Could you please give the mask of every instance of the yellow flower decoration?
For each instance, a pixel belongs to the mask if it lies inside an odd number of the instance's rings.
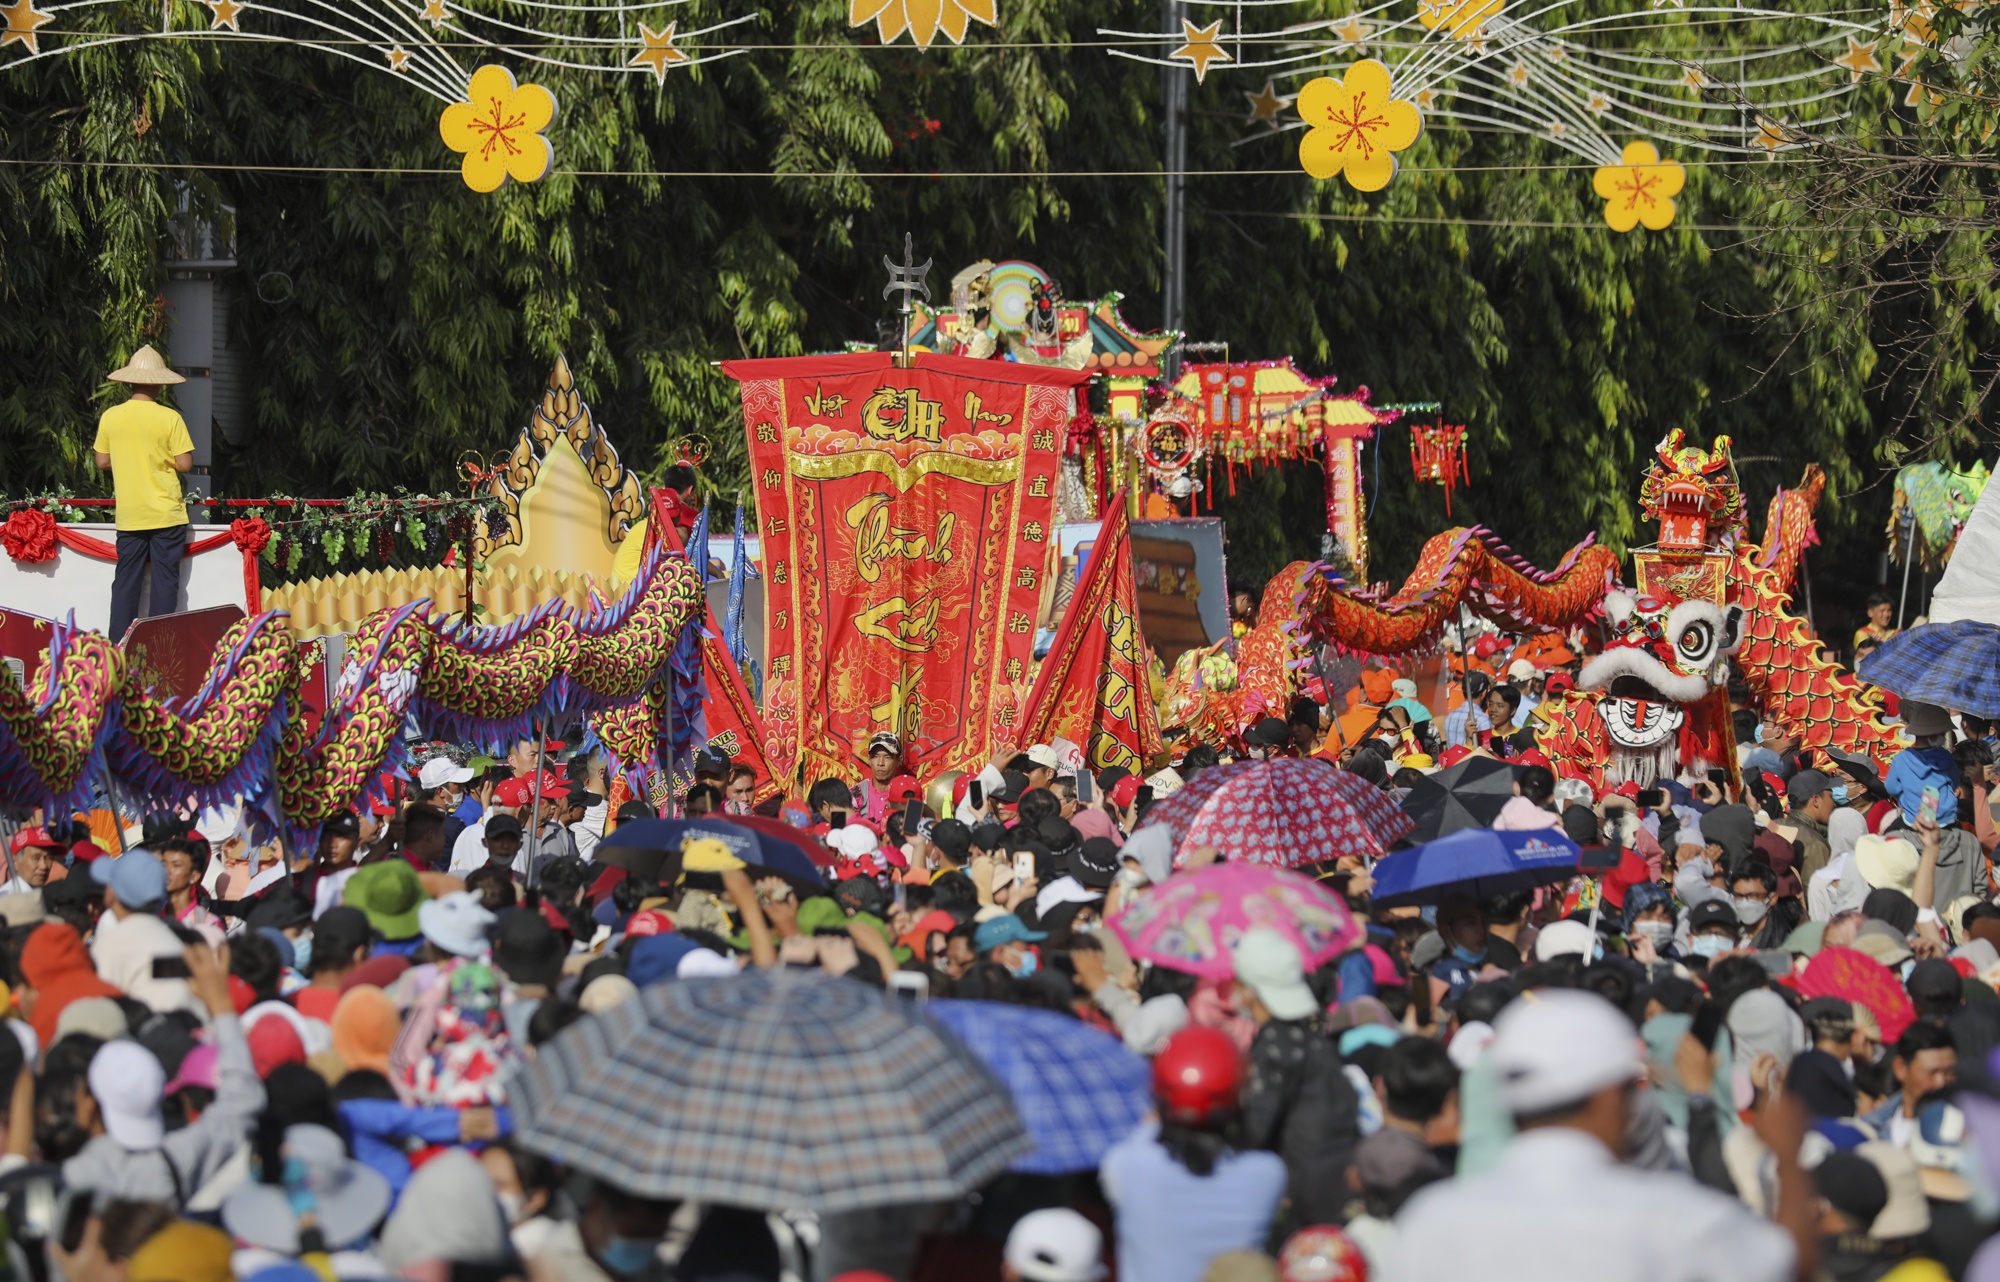
[[[1434,31],[1444,26],[1454,38],[1469,40],[1478,35],[1488,20],[1502,12],[1505,0],[1419,0],[1417,15],[1424,28]]]
[[[1353,187],[1361,191],[1380,191],[1396,173],[1395,153],[1410,147],[1423,127],[1421,114],[1414,104],[1393,97],[1390,73],[1381,62],[1368,58],[1350,65],[1344,81],[1323,76],[1305,84],[1297,100],[1298,111],[1309,128],[1299,145],[1300,162],[1307,173],[1322,181],[1342,172]]]
[[[1676,207],[1673,198],[1683,190],[1686,172],[1679,163],[1661,160],[1653,144],[1643,141],[1626,144],[1618,164],[1597,168],[1592,182],[1595,193],[1606,201],[1605,219],[1613,231],[1628,232],[1642,224],[1651,230],[1663,230],[1673,223]]]
[[[497,64],[479,67],[471,77],[467,102],[450,104],[438,122],[442,139],[451,149],[464,154],[461,170],[466,185],[479,193],[496,191],[510,178],[532,183],[544,177],[553,165],[552,146],[540,133],[555,119],[557,101],[547,89],[537,84],[518,85],[510,72]]]
[[[991,27],[997,23],[995,0],[850,0],[850,27],[858,27],[876,21],[880,38],[885,45],[908,31],[919,48],[928,49],[940,30],[955,43],[963,43],[969,21],[975,20]]]

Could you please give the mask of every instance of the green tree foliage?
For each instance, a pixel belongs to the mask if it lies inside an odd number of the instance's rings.
[[[752,53],[667,75],[599,75],[516,64],[557,93],[556,172],[543,182],[477,196],[450,173],[285,173],[285,167],[446,170],[435,100],[380,70],[285,45],[153,41],[97,47],[0,75],[0,349],[16,376],[0,401],[10,489],[102,485],[86,465],[102,372],[156,328],[161,231],[183,193],[234,207],[238,260],[231,325],[253,356],[254,423],[218,479],[234,493],[453,489],[458,459],[505,449],[560,352],[630,464],[656,472],[690,436],[712,447],[705,483],[720,498],[738,493],[744,456],[733,385],[711,362],[871,343],[886,316],[880,258],[911,232],[937,283],[977,257],[1037,260],[1077,299],[1124,290],[1127,319],[1149,328],[1159,315],[1161,187],[1159,169],[1159,71],[1091,48],[1098,27],[1154,28],[1152,3],[1000,0],[1000,26],[924,53],[847,29],[844,0],[802,0],[724,33]],[[1545,142],[1432,121],[1389,190],[1368,197],[1295,171],[1296,133],[1245,140],[1244,77],[1223,69],[1192,93],[1191,169],[1229,172],[1190,179],[1188,329],[1244,358],[1285,355],[1385,401],[1442,401],[1447,419],[1471,424],[1473,486],[1454,497],[1453,523],[1484,523],[1543,565],[1590,530],[1619,545],[1647,540],[1633,498],[1652,445],[1670,428],[1732,437],[1756,502],[1818,460],[1835,481],[1821,524],[1865,592],[1887,500],[1878,436],[1897,389],[1882,385],[1870,345],[1880,319],[1841,294],[1819,267],[1853,270],[1881,231],[1861,213],[1831,264],[1802,259],[1815,205],[1775,177],[1806,171],[1692,166],[1675,228],[1620,236],[1605,229],[1587,165]],[[1299,464],[1249,475],[1222,501],[1239,580],[1316,551],[1323,515],[1318,469]],[[1398,581],[1445,518],[1441,495],[1410,480],[1406,431],[1392,428],[1368,457],[1375,577]],[[1986,293],[1931,342],[1932,398],[1968,426],[1985,399]],[[64,14],[126,32],[156,27],[159,8],[128,0]],[[1991,289],[1984,228],[1952,228],[1956,268]],[[685,30],[747,11],[699,0],[674,11]],[[1963,128],[1879,108],[1880,131]],[[1991,179],[1939,176],[1939,200],[1966,201]],[[206,28],[207,8],[176,0],[177,27]],[[1693,27],[1660,39],[1693,47],[1719,37]],[[1300,15],[1330,16],[1336,5],[1303,0]]]

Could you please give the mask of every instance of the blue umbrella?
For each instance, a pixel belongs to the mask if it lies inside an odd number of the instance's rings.
[[[1861,661],[1858,672],[1861,679],[1909,699],[1987,718],[2000,717],[2000,626],[1968,620],[1918,625],[1893,637]]]
[[[1108,1148],[1129,1134],[1152,1105],[1149,1065],[1116,1038],[1071,1016],[1048,1010],[989,1001],[943,1000],[928,1003],[927,1012],[954,1035],[1006,1086],[1036,1150],[1014,1161],[1007,1169],[1028,1174],[1057,1174],[1096,1169]]]
[[[1439,903],[1450,893],[1464,892],[1476,898],[1563,882],[1579,871],[1580,847],[1559,829],[1519,831],[1465,829],[1385,857],[1374,867],[1373,905],[1383,907]]]
[[[724,819],[666,819],[644,818],[626,821],[598,844],[596,858],[647,879],[668,880],[679,875],[681,845],[686,837],[712,837],[723,842],[746,866],[750,876],[775,875],[810,893],[824,892],[827,883],[799,845],[782,840],[749,826]]]

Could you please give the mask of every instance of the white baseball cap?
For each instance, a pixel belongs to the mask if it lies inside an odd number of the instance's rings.
[[[1237,980],[1250,987],[1274,1018],[1285,1020],[1301,1019],[1310,1015],[1320,1005],[1304,981],[1302,959],[1296,947],[1279,933],[1267,927],[1257,927],[1246,932],[1233,946],[1232,955]]]
[[[1600,996],[1579,990],[1539,989],[1506,1006],[1495,1022],[1495,1037],[1489,1052],[1500,1078],[1503,1102],[1516,1115],[1541,1113],[1582,1102],[1602,1088],[1636,1080],[1644,1070],[1636,1031],[1627,1019]]]
[[[1541,929],[1536,938],[1534,947],[1535,959],[1543,963],[1562,956],[1573,955],[1589,958],[1594,954],[1596,940],[1594,933],[1586,923],[1566,919],[1551,923]]]
[[[424,763],[419,774],[419,786],[426,790],[434,790],[448,783],[465,783],[473,777],[473,772],[470,768],[458,765],[446,756],[438,756]]]
[[[165,1132],[161,1111],[161,1097],[166,1078],[158,1057],[134,1040],[120,1039],[107,1042],[93,1055],[87,1073],[88,1086],[97,1103],[107,1131],[120,1146],[129,1151],[150,1151],[160,1148]]]
[[[1508,665],[1506,676],[1511,680],[1521,681],[1532,680],[1537,677],[1538,671],[1532,662],[1525,659],[1517,659]]]
[[[1060,769],[1061,757],[1051,745],[1038,743],[1031,746],[1026,750],[1026,755],[1036,766],[1052,770]]]
[[[1027,1282],[1096,1282],[1107,1274],[1101,1259],[1102,1235],[1098,1228],[1079,1213],[1062,1207],[1034,1211],[1018,1220],[1006,1239],[1004,1253],[1005,1263]]]

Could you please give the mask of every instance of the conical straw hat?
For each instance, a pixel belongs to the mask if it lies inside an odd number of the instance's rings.
[[[128,364],[106,376],[109,381],[143,385],[171,385],[185,382],[184,377],[170,369],[162,357],[149,345],[142,345],[132,356]]]

